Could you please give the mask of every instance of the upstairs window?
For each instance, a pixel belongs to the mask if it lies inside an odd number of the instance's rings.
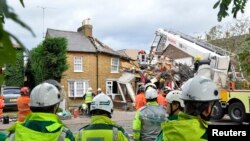
[[[119,58],[111,58],[111,73],[119,73]]]
[[[82,68],[83,64],[82,61],[83,63],[82,58],[83,57],[77,56],[75,56],[74,59],[74,72],[83,72],[83,66]]]

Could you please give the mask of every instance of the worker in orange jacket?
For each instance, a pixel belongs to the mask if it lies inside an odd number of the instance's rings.
[[[3,112],[4,102],[4,97],[2,96],[0,96],[0,122],[3,116]]]
[[[24,87],[20,89],[21,93],[21,96],[17,99],[18,115],[17,121],[23,122],[26,116],[31,113],[30,106],[30,104],[29,89],[28,87]]]
[[[140,108],[145,106],[146,104],[145,92],[144,89],[145,89],[143,85],[139,87],[135,100],[135,104],[136,110],[140,109]]]
[[[167,86],[166,86],[162,89],[164,90],[159,90],[158,93],[157,99],[157,103],[162,106],[165,107],[167,106],[166,96],[171,90],[171,88]]]

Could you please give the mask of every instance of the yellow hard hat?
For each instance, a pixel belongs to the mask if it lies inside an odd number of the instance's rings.
[[[196,55],[198,56],[195,56],[195,60],[200,61],[201,60],[201,56],[200,55]]]

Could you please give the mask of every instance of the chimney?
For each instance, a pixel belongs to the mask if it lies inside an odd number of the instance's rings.
[[[92,37],[92,31],[93,27],[90,22],[90,18],[84,20],[83,19],[82,26],[77,29],[78,32],[82,32],[85,36],[90,37]]]

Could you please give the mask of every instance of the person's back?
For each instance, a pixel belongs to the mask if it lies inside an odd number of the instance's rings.
[[[139,87],[137,94],[135,98],[135,106],[136,110],[140,109],[142,107],[146,106],[145,89],[144,91],[145,87],[143,85]]]
[[[69,141],[74,141],[74,137],[72,132],[67,128],[65,126],[56,115],[47,113],[37,113],[33,112],[33,113],[28,115],[26,118],[25,122],[19,123],[21,122],[16,123],[7,130],[11,133],[13,133],[8,136],[9,140],[9,141],[13,141],[17,139],[19,141],[64,141],[66,137]]]
[[[147,141],[154,140],[155,138],[159,133],[161,129],[160,128],[161,123],[164,121],[166,114],[165,109],[161,106],[160,106],[155,103],[148,103],[150,104],[144,107],[140,110],[140,118],[142,123],[141,134],[141,138],[143,141]]]
[[[89,116],[90,112],[90,106],[93,99],[95,95],[94,94],[92,91],[92,89],[93,88],[89,87],[87,92],[85,93],[83,97],[85,105],[86,103],[87,105],[87,110],[88,108],[87,113]]]
[[[165,98],[161,93],[162,92],[160,92],[157,97],[157,103],[160,105],[164,107],[166,107],[167,103],[166,99]]]
[[[16,102],[17,104],[18,112],[18,116],[17,121],[23,122],[26,116],[31,113],[30,107],[29,105],[30,101],[29,94],[29,89],[27,87],[23,87],[22,89],[21,87],[20,93],[21,91],[21,96],[19,96]]]
[[[123,128],[115,124],[111,119],[111,115],[113,107],[113,103],[111,99],[106,95],[102,93],[94,97],[92,104],[91,102],[91,123],[88,125],[80,129],[79,132],[76,137],[76,140],[83,141],[92,141],[90,140],[97,141],[116,141],[114,140],[121,141],[127,141],[128,139],[127,135]]]
[[[137,96],[136,94],[135,103],[136,110],[140,109],[140,108],[145,106],[146,104],[146,100],[144,92],[139,93]]]
[[[0,96],[0,122],[2,120],[3,114],[3,109],[5,104],[4,103],[4,97],[2,96]]]
[[[161,127],[163,131],[163,141],[205,141],[207,137],[206,135],[206,131],[208,127],[208,125],[205,120],[203,120],[195,116],[193,116],[180,112],[180,113],[178,116],[178,120],[174,120],[166,121],[161,124]]]
[[[14,125],[6,130],[10,132],[5,140],[12,141],[16,140],[21,141],[62,141],[66,140],[69,141],[73,141],[75,140],[73,134],[61,121],[55,113],[58,107],[61,100],[61,93],[59,89],[53,85],[45,82],[37,86],[32,90],[30,98],[30,108],[33,112],[26,117],[24,122],[16,122]]]
[[[138,111],[137,112],[135,118],[133,122],[133,136],[134,140],[153,141],[157,136],[160,132],[161,130],[160,126],[162,121],[163,122],[164,121],[166,117],[166,113],[165,109],[161,106],[160,107],[156,101],[157,95],[157,91],[154,89],[150,89],[146,91],[147,106],[145,106]]]
[[[181,93],[182,92],[178,90],[174,90],[170,92],[169,92],[167,96],[166,97],[166,101],[168,101],[166,109],[166,111],[168,115],[167,119],[164,121],[175,120],[179,120],[179,114],[180,116],[184,109],[184,103],[182,99],[180,99]],[[154,141],[162,141],[163,139],[163,135],[162,130],[159,135],[158,135],[156,140]],[[163,129],[166,130],[168,129]],[[164,124],[163,122],[162,124]]]
[[[178,116],[178,120],[166,121],[162,123],[163,139],[165,141],[174,141],[178,140],[183,141],[198,141],[207,140],[207,131],[208,125],[207,121],[209,120],[212,110],[213,105],[219,100],[219,96],[217,87],[213,81],[204,77],[196,76],[190,79],[183,85],[182,89],[182,93],[180,98],[184,101],[185,106],[184,113],[181,112]]]

